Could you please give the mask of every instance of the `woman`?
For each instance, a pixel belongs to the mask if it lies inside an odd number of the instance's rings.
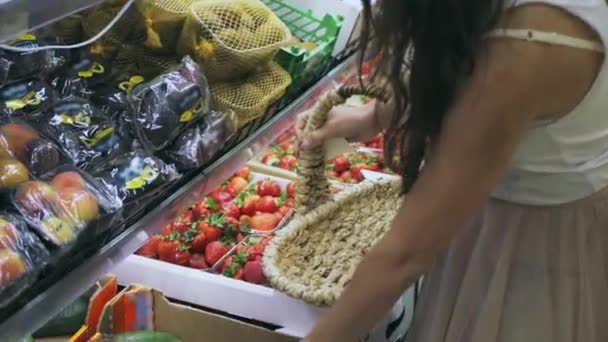
[[[608,64],[604,61],[608,36],[608,6],[604,0],[528,0],[509,3],[495,0],[381,0],[381,14],[374,26],[385,55],[384,63],[396,104],[387,110],[374,111],[370,106],[356,113],[341,107],[332,112],[325,127],[304,137],[301,128],[306,116],[299,117],[298,134],[303,149],[316,147],[329,137],[365,138],[387,128],[388,156],[400,156],[400,169],[407,198],[387,235],[366,256],[340,300],[320,321],[305,341],[349,342],[358,340],[384,315],[401,293],[425,273],[423,293],[408,341],[421,342],[608,342]],[[411,42],[414,53],[407,95],[401,71],[406,48]],[[407,105],[409,116],[404,120]]]

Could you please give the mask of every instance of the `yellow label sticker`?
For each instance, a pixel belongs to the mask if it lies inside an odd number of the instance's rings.
[[[98,63],[93,63],[93,65],[87,70],[83,70],[78,72],[78,76],[84,78],[90,78],[97,74],[102,74],[106,71],[105,70],[104,66]]]
[[[81,142],[87,146],[87,147],[91,148],[97,145],[103,140],[107,138],[109,136],[114,132],[114,128],[113,127],[109,127],[107,128],[102,130],[98,132],[91,138],[84,137],[80,137]]]
[[[203,100],[199,99],[193,107],[180,115],[180,122],[183,123],[189,122],[191,120],[203,109]]]
[[[144,82],[144,78],[141,76],[133,76],[127,81],[126,81],[119,83],[118,88],[128,94],[130,94],[134,87]]]
[[[139,189],[152,182],[158,177],[159,173],[158,171],[153,169],[147,164],[141,171],[139,176],[132,179],[126,183],[127,190],[135,190]]]
[[[37,106],[43,103],[41,99],[35,92],[31,91],[22,98],[20,99],[9,100],[5,102],[5,106],[10,109],[17,110],[23,109],[28,106]]]
[[[91,122],[91,118],[89,114],[84,112],[80,112],[74,115],[65,113],[55,116],[59,121],[60,123],[68,125],[80,126],[84,126],[86,127],[90,126]]]

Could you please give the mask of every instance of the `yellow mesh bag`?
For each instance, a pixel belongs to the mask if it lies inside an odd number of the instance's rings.
[[[211,84],[210,89],[213,99],[214,106],[216,110],[224,112],[233,111],[236,115],[239,128],[264,114],[270,105],[281,97],[291,82],[290,75],[277,64],[272,62],[265,67],[256,72],[245,79],[219,83]]]
[[[175,48],[181,33],[183,25],[193,1],[194,0],[139,0],[136,7],[141,17],[140,24],[144,26],[145,35],[144,44],[148,49],[152,49],[158,52],[175,53]]]
[[[88,12],[84,16],[82,20],[82,25],[84,32],[87,37],[91,37],[97,34],[108,25],[111,20],[117,15],[120,10],[120,7],[111,7],[107,5],[103,5]],[[132,34],[138,20],[137,13],[133,10],[128,10],[125,14],[107,33],[102,36],[100,40],[108,44],[112,44],[119,45],[125,42],[130,35]]]
[[[178,47],[178,54],[191,56],[202,66],[206,76],[213,81],[222,81],[235,79],[244,76],[257,67],[265,64],[272,60],[279,48],[291,41],[291,33],[285,24],[267,7],[257,0],[206,0],[194,3],[184,26]]]

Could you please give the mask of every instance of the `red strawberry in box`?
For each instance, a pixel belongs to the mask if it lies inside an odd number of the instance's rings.
[[[225,260],[222,266],[221,271],[224,276],[245,281],[256,284],[267,284],[268,282],[262,271],[262,256],[266,247],[270,241],[272,237],[261,238],[263,237],[250,237],[245,243],[237,247],[235,254]]]

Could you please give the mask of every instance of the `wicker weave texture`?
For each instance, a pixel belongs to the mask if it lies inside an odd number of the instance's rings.
[[[324,175],[325,152],[322,147],[301,153],[298,179],[296,183],[296,215],[287,227],[280,231],[265,252],[263,265],[264,272],[274,287],[293,297],[298,298],[319,306],[328,306],[333,304],[348,284],[361,260],[369,250],[389,229],[402,200],[400,181],[365,182],[346,189],[334,199],[330,195],[329,184]],[[321,128],[326,122],[328,114],[334,106],[342,104],[352,95],[358,94],[371,96],[385,100],[383,92],[374,87],[363,88],[345,86],[328,94],[309,112],[307,124],[304,130],[309,133]]]
[[[400,182],[387,181],[376,183],[362,183],[349,188],[338,195],[335,201],[329,202],[303,216],[296,216],[277,236],[269,246],[264,256],[264,271],[273,287],[286,293],[291,296],[319,306],[329,306],[334,303],[350,280],[363,257],[391,226],[392,221],[402,200],[400,193]]]

